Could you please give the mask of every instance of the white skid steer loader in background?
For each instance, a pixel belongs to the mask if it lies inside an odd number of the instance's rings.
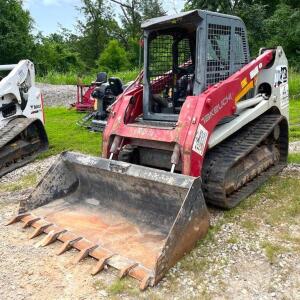
[[[23,60],[15,65],[0,65],[0,74],[3,72],[9,72],[4,78],[0,77],[0,177],[9,172],[17,168],[22,166],[36,158],[39,153],[48,149],[48,139],[44,127],[44,121],[43,102],[40,89],[35,86],[35,73],[34,64],[28,60]]]

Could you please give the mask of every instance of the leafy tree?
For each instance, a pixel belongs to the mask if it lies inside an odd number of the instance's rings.
[[[136,67],[139,65],[140,55],[140,40],[142,32],[141,27],[142,22],[147,19],[165,15],[166,13],[163,8],[162,1],[160,0],[149,0],[145,1],[141,0],[128,0],[124,1],[116,0],[110,0],[119,5],[122,11],[121,19],[122,25],[122,31],[121,29],[122,36],[119,40],[122,42],[128,54],[128,59],[131,66]]]
[[[84,17],[84,21],[78,21],[77,29],[78,27],[80,34],[78,37],[77,47],[82,59],[87,65],[89,67],[94,67],[95,62],[104,48],[107,44],[110,39],[114,36],[114,32],[118,26],[115,20],[113,20],[113,14],[111,9],[107,3],[107,1],[99,0],[82,0],[82,5],[79,9]]]
[[[162,2],[159,0],[148,0],[146,1],[140,1],[139,6],[143,21],[144,20],[161,16],[166,15],[166,11],[163,9]]]
[[[300,10],[299,0],[187,0],[185,4],[185,9],[205,9],[240,16],[246,24],[250,49],[252,56],[256,56],[260,47],[272,47],[280,45],[283,46],[291,65],[299,68],[300,47],[300,32],[299,25],[300,27],[299,8]]]
[[[265,20],[265,28],[269,35],[265,46],[272,47],[279,45],[283,46],[285,52],[288,58],[291,65],[300,70],[300,9],[295,9],[285,4],[279,4],[276,9],[273,15],[269,18]]]
[[[33,38],[31,34],[32,24],[33,22],[28,11],[25,11],[22,7],[22,1],[18,0],[0,0],[0,64],[16,63],[21,59],[28,58],[30,57],[33,45]]]
[[[267,17],[267,5],[257,4],[253,4],[241,3],[234,13],[236,15],[240,17],[244,22],[246,26],[247,32],[248,41],[250,49],[251,54],[253,57],[257,56],[258,52],[261,47],[266,47],[266,41],[268,38],[268,33],[265,27],[265,21]]]
[[[83,69],[83,65],[79,58],[78,53],[74,52],[69,48],[68,41],[66,41],[62,35],[56,34],[52,34],[48,37],[45,37],[40,34],[36,37],[36,42],[34,50],[34,61],[37,69],[40,74],[45,74],[51,71],[55,71],[63,73],[68,72],[74,70],[79,70]]]
[[[163,8],[161,0],[149,0],[145,1],[141,0],[127,0],[123,2],[119,0],[110,0],[113,2],[119,4],[122,10],[123,14],[121,17],[121,19],[126,36],[129,36],[136,39],[140,37],[141,31],[141,24],[144,20],[160,16],[167,14],[166,13]]]
[[[229,14],[235,11],[235,9],[244,1],[236,0],[187,0],[185,4],[185,10],[196,9],[200,9],[212,11],[225,13]]]
[[[117,40],[111,40],[101,54],[98,61],[98,65],[99,69],[102,69],[106,71],[114,71],[112,72],[125,70],[129,68],[129,62],[127,58],[127,54],[125,50]]]

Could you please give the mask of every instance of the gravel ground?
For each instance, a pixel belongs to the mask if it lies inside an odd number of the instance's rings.
[[[20,224],[6,227],[2,225],[16,213],[19,200],[28,196],[32,188],[23,190],[0,193],[0,299],[142,299],[300,299],[300,251],[281,251],[275,262],[270,263],[260,244],[264,241],[279,242],[277,233],[284,229],[288,229],[299,242],[300,221],[293,224],[284,223],[277,227],[262,223],[257,230],[247,230],[236,221],[222,223],[224,212],[219,210],[211,210],[212,220],[212,225],[222,224],[212,240],[196,249],[173,268],[157,287],[150,289],[143,293],[138,293],[137,284],[134,280],[126,280],[123,287],[117,279],[117,272],[110,269],[94,277],[90,276],[90,271],[95,262],[91,257],[76,265],[72,263],[75,253],[75,249],[59,257],[55,255],[59,242],[45,248],[35,247],[40,239],[31,240],[27,238],[33,229],[22,229]],[[40,179],[57,157],[52,157],[42,161],[37,161],[3,177],[0,181],[0,185],[17,182],[29,174],[37,174]],[[297,176],[300,180],[300,165],[294,164],[289,166],[280,174],[283,178],[289,176]],[[260,211],[272,206],[272,202],[262,198],[257,205],[256,209]],[[285,241],[285,246],[289,246],[289,241]]]
[[[289,152],[292,153],[300,153],[300,141],[295,141],[297,142],[291,142],[289,146]]]
[[[74,85],[57,85],[45,84],[37,83],[37,88],[38,86],[41,90],[44,97],[44,105],[49,107],[58,106],[63,106],[68,107],[72,104],[77,101],[77,87]]]

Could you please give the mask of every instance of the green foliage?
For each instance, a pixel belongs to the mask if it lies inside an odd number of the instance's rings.
[[[32,20],[28,11],[24,11],[22,7],[22,2],[17,0],[0,0],[0,64],[4,64],[15,63],[21,59],[30,57],[32,52],[33,44],[33,38],[31,34],[32,24]]]
[[[123,71],[129,68],[129,62],[127,56],[127,54],[125,50],[117,40],[111,40],[101,54],[98,61],[98,68],[107,71]]]
[[[236,15],[242,18],[245,23],[247,29],[250,51],[253,57],[257,56],[259,47],[267,47],[282,46],[288,58],[290,65],[299,70],[300,66],[300,13],[299,0],[240,0],[186,0],[185,10],[196,9],[204,9],[229,14]]]
[[[118,26],[115,20],[113,20],[114,15],[107,1],[99,0],[82,0],[82,5],[79,9],[80,13],[83,15],[84,19],[78,21],[77,28],[80,33],[77,38],[76,43],[76,48],[79,53],[82,60],[86,63],[87,67],[93,68],[95,66],[95,62],[99,57],[105,46],[108,42],[113,36],[112,31],[118,30]]]
[[[54,70],[63,73],[68,72],[75,69],[79,70],[83,68],[83,63],[81,62],[77,53],[72,52],[68,44],[61,35],[53,34],[48,37],[44,37],[40,35],[37,42],[35,46],[35,58],[34,60],[36,68],[39,74],[46,74],[50,70]]]
[[[246,4],[248,3],[243,3],[233,13],[239,16],[244,22],[246,26],[249,46],[252,57],[257,57],[260,47],[266,47],[267,35],[264,24],[266,17],[267,7],[259,3],[255,3],[251,5]]]
[[[145,1],[138,1],[140,2],[139,5],[140,14],[142,15],[142,19],[144,20],[154,18],[160,16],[166,15],[166,12],[163,7],[162,2],[163,1],[157,0],[149,0]]]
[[[264,23],[266,32],[268,32],[268,38],[266,44],[267,47],[273,47],[277,45],[282,45],[287,56],[289,60],[289,64],[300,70],[300,11],[298,8],[297,10],[285,4],[279,4],[277,8],[274,13],[270,18],[266,19]]]
[[[139,66],[140,60],[140,58],[142,63],[143,56],[143,52],[141,52],[141,48],[140,46],[139,39],[137,39],[130,37],[127,44],[127,57],[129,62],[131,66],[135,66],[135,67]]]

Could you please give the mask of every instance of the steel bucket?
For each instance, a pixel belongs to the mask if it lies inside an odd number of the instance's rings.
[[[93,157],[71,152],[63,152],[40,182],[29,198],[20,203],[20,214],[8,224],[24,221],[24,227],[35,227],[32,238],[44,233],[48,234],[39,243],[42,247],[58,240],[63,243],[57,254],[61,254],[73,247],[80,251],[75,259],[76,263],[88,256],[94,257],[98,261],[91,273],[96,274],[103,270],[105,266],[111,266],[120,270],[120,278],[129,275],[139,280],[141,289],[155,285],[174,264],[186,253],[192,249],[197,241],[206,234],[209,224],[208,212],[201,189],[201,179],[140,166],[122,162]]]

